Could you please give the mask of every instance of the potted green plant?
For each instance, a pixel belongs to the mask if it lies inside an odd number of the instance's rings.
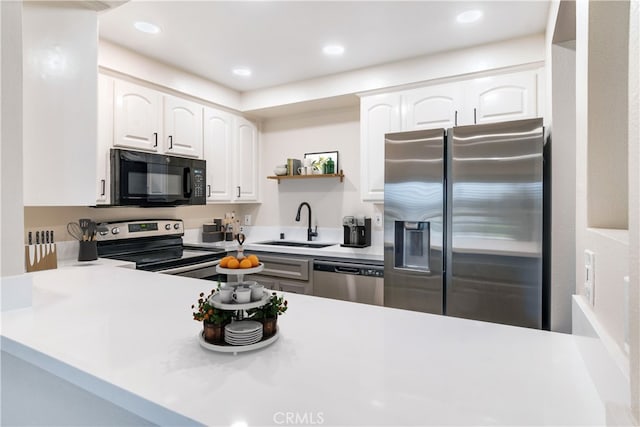
[[[266,304],[250,311],[252,318],[263,323],[263,337],[269,337],[275,334],[277,326],[277,321],[278,317],[286,312],[288,308],[288,301],[282,296],[278,296],[274,291]]]
[[[200,293],[197,305],[197,310],[193,312],[193,316],[194,320],[203,322],[204,338],[206,342],[217,344],[224,343],[224,328],[231,320],[233,312],[224,310],[214,307],[211,300],[216,291],[214,288],[206,298],[204,293]],[[196,309],[195,303],[191,308]]]

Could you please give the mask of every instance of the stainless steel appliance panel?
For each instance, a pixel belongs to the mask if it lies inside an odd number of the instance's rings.
[[[323,297],[382,306],[384,302],[384,271],[382,265],[324,260],[315,260],[313,275],[313,295]]]
[[[384,302],[386,306],[439,314],[443,313],[443,274],[444,188],[445,129],[437,129],[387,134],[385,141],[384,269]]]
[[[447,279],[445,313],[454,316],[521,326],[540,328],[542,324],[542,280],[543,138],[542,118],[454,128],[449,131],[448,210],[451,219],[448,226]]]

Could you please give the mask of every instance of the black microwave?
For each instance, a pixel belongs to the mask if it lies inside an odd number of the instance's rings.
[[[118,149],[111,149],[110,156],[111,182],[111,204],[118,206],[143,206],[147,207],[162,206],[193,205],[206,205],[206,162],[202,160],[173,156]]]

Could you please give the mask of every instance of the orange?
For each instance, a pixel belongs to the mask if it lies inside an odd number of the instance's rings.
[[[236,258],[232,257],[233,258],[229,260],[227,266],[227,268],[232,269],[237,269],[240,265],[240,263]]]
[[[222,258],[219,265],[220,265],[221,268],[227,268],[228,264],[228,262],[234,257],[230,256],[226,256]]]
[[[241,260],[239,265],[241,269],[245,269],[253,267],[251,261],[247,258],[244,259]]]
[[[251,266],[254,267],[258,266],[259,264],[259,260],[257,256],[252,254],[253,255],[250,255],[246,258],[251,262]]]

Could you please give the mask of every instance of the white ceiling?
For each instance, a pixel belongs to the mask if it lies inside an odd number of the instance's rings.
[[[146,1],[134,0],[100,15],[100,37],[160,61],[167,63],[241,92],[279,85],[405,59],[538,33],[545,30],[549,1],[355,1]],[[468,9],[481,9],[485,14],[479,22],[463,25],[456,22],[456,15]],[[163,29],[158,35],[145,34],[133,29],[133,23],[140,20],[151,22]],[[341,43],[346,50],[343,56],[335,58],[325,57],[321,48],[328,43]],[[237,66],[248,66],[254,73],[249,77],[235,76],[230,70]]]

